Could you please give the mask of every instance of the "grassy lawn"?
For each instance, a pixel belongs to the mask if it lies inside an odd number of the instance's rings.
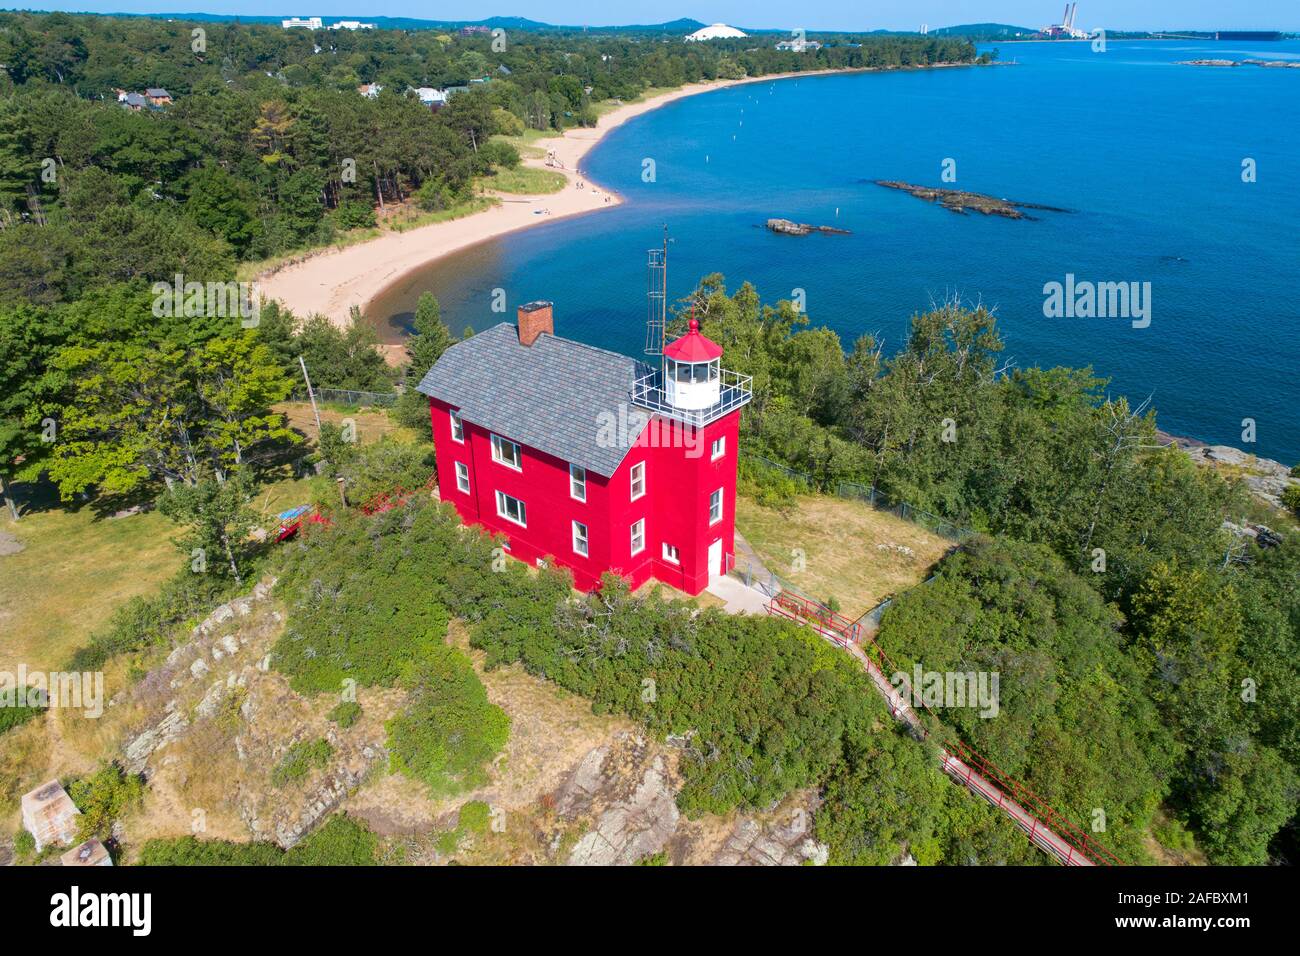
[[[19,553],[0,557],[0,632],[0,669],[13,671],[21,661],[30,669],[51,670],[64,666],[72,652],[105,623],[116,608],[133,597],[151,594],[182,565],[182,556],[169,540],[175,532],[172,522],[153,511],[121,518],[98,518],[91,507],[67,511],[55,505],[49,510],[26,514],[17,523],[5,516],[0,522],[0,530],[15,536],[25,549]]]
[[[50,495],[40,497],[40,506],[14,523],[5,511],[0,518],[0,531],[15,537],[24,550],[0,556],[0,670],[14,671],[20,662],[32,670],[57,669],[107,621],[114,610],[135,596],[150,596],[184,564],[184,557],[170,541],[179,533],[175,524],[153,510],[120,518],[100,517],[92,507],[69,508]],[[387,435],[401,441],[414,441],[415,432],[394,424],[383,410],[321,406],[321,420],[337,423],[348,417],[356,422],[359,441],[366,444]],[[311,500],[308,479],[286,479],[261,486],[250,505],[268,523],[275,514]],[[315,423],[308,403],[283,403],[277,407],[300,432],[315,438]]]
[[[494,175],[480,179],[479,183],[485,188],[496,191],[511,194],[535,195],[558,193],[565,185],[568,179],[562,174],[552,170],[521,166],[511,169],[498,170]]]
[[[737,498],[736,525],[768,568],[815,598],[836,597],[844,614],[854,618],[885,598],[924,580],[930,567],[951,547],[951,543],[919,526],[861,502],[829,496],[800,496],[786,512],[764,507],[744,495]]]
[[[387,436],[403,442],[414,442],[418,437],[415,432],[394,422],[384,409],[375,407],[353,408],[321,402],[319,409],[321,422],[339,425],[349,418],[355,425],[358,442],[367,444]],[[310,402],[281,402],[272,407],[275,411],[285,415],[290,427],[314,442],[316,435],[316,423]]]

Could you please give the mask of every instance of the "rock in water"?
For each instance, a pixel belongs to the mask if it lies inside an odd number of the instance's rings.
[[[801,236],[805,236],[815,232],[820,232],[830,234],[850,234],[848,230],[827,226],[815,226],[805,223],[799,223],[783,218],[769,218],[765,224],[767,229],[781,234]]]

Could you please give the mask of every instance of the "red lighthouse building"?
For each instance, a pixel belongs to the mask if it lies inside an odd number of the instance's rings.
[[[463,521],[501,535],[511,556],[537,564],[550,559],[571,569],[578,588],[593,589],[607,570],[626,577],[634,588],[652,577],[693,595],[702,591],[712,577],[727,573],[734,560],[734,515],[740,411],[751,398],[750,378],[721,369],[721,348],[701,334],[694,319],[687,334],[664,347],[657,366],[555,335],[552,303],[535,302],[519,307],[517,324],[502,323],[450,347],[416,387],[430,400],[440,496],[455,506]]]

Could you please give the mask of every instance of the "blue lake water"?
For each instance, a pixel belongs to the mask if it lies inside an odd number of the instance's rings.
[[[645,251],[659,242],[665,222],[671,235],[669,293],[679,299],[706,273],[723,272],[731,289],[749,279],[767,302],[804,290],[811,321],[834,328],[848,346],[864,331],[884,337],[887,353],[903,344],[911,314],[952,294],[996,308],[1008,358],[1018,365],[1090,365],[1135,402],[1151,397],[1163,429],[1295,463],[1300,452],[1300,69],[1185,67],[1180,59],[1300,59],[1300,43],[1111,42],[1103,54],[1084,43],[1005,44],[999,49],[1006,66],[805,78],[735,87],[678,101],[612,131],[585,160],[584,172],[630,200],[618,208],[513,234],[434,264],[380,303],[377,317],[400,323],[421,290],[433,290],[454,333],[512,318],[515,305],[540,297],[555,301],[557,333],[634,355],[644,341]],[[1146,329],[1121,318],[1045,318],[1043,286],[1070,273],[1082,282],[1151,282],[1151,323]],[[877,178],[946,186],[1073,210],[1026,221],[957,214],[871,182]],[[758,226],[771,216],[850,229],[849,236],[780,237]],[[491,311],[494,288],[507,290],[509,315]],[[1242,419],[1256,421],[1257,444],[1243,444]],[[955,160],[956,183],[941,181],[944,160]],[[1242,182],[1242,162],[1256,163],[1257,182]],[[655,182],[642,181],[645,159],[655,163]]]

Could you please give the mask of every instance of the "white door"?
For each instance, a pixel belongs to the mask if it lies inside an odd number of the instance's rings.
[[[723,551],[721,538],[709,545],[708,554],[708,567],[710,577],[724,575],[726,570],[722,567],[723,559]]]

